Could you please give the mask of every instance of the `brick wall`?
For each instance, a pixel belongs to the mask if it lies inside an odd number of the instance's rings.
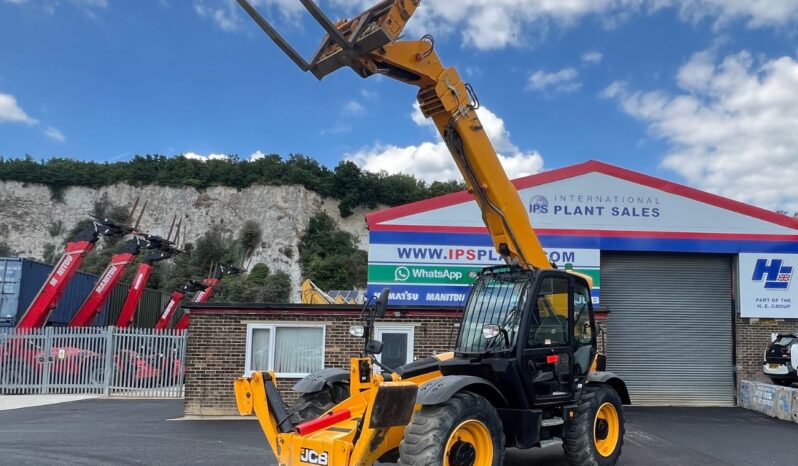
[[[232,385],[234,379],[242,375],[245,369],[246,339],[247,323],[311,322],[325,324],[325,366],[348,368],[350,356],[357,355],[362,348],[363,340],[349,335],[348,330],[351,325],[359,324],[358,311],[335,315],[304,315],[292,310],[281,312],[258,310],[243,310],[225,309],[220,312],[214,312],[210,309],[192,313],[187,345],[185,407],[186,415],[206,416],[237,415]],[[426,357],[431,354],[449,351],[456,334],[455,326],[459,321],[459,315],[455,313],[443,314],[437,313],[432,316],[407,315],[389,317],[379,322],[414,325],[414,358]],[[289,403],[293,401],[291,387],[297,380],[278,380],[278,386]]]
[[[762,372],[763,353],[771,341],[771,333],[789,333],[798,332],[798,319],[790,319],[779,321],[771,320],[742,318],[738,316],[736,320],[736,340],[737,346],[736,350],[738,374],[738,385],[740,380],[750,380],[768,382],[770,381]]]
[[[236,415],[232,381],[244,372],[247,323],[303,322],[324,323],[326,327],[325,363],[327,367],[348,367],[349,358],[362,350],[362,340],[348,335],[349,326],[359,323],[356,310],[344,315],[303,315],[291,310],[280,313],[257,310],[228,310],[218,313],[208,310],[193,313],[188,340],[185,409],[187,415]],[[769,381],[761,372],[762,354],[769,343],[771,332],[788,333],[798,331],[798,319],[784,321],[760,320],[736,317],[736,341],[737,379]],[[414,357],[418,358],[450,350],[459,320],[459,314],[438,315],[430,317],[413,315],[387,318],[382,322],[415,325],[414,340],[415,346]],[[293,402],[291,387],[297,380],[278,380],[279,387],[286,397],[287,402]],[[600,337],[599,344],[601,351],[602,341]],[[606,329],[606,323],[599,324]]]

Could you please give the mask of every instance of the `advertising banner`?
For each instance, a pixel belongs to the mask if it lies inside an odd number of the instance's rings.
[[[798,255],[791,254],[740,253],[739,258],[739,275],[738,280],[740,291],[740,309],[742,317],[761,318],[798,318],[798,285],[792,285],[793,271],[798,265]]]
[[[419,244],[392,244],[372,243],[369,248],[368,291],[369,295],[377,295],[385,287],[391,288],[390,303],[398,305],[458,306],[463,304],[468,294],[469,288],[483,267],[503,264],[502,259],[491,246],[479,246]],[[600,294],[600,251],[591,249],[569,249],[558,248],[547,250],[548,257],[561,268],[570,263],[576,271],[592,276],[594,282],[593,297],[594,305],[598,305]]]

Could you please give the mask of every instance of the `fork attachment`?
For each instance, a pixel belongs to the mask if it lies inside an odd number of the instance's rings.
[[[284,53],[303,71],[309,71],[320,80],[327,75],[343,67],[350,67],[363,78],[380,72],[378,66],[369,58],[369,54],[397,39],[420,3],[420,0],[385,0],[370,8],[354,18],[333,23],[313,0],[298,0],[327,33],[312,59],[308,61],[293,48],[265,18],[246,0],[237,0],[239,4]]]

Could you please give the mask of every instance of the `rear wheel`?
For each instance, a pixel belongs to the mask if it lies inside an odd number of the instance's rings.
[[[502,466],[505,456],[504,435],[500,419],[494,407],[485,398],[465,391],[455,395],[445,403],[440,405],[424,407],[416,413],[407,428],[399,449],[400,456],[399,466]]]
[[[317,392],[302,394],[297,401],[289,410],[293,424],[297,424],[316,419],[349,397],[349,388],[348,384],[342,383],[335,383],[326,386],[321,390]]]
[[[775,378],[771,378],[771,380],[774,384],[782,386],[788,386],[792,385],[793,381],[789,379]]]
[[[608,466],[615,465],[621,453],[625,429],[624,424],[624,414],[619,394],[609,386],[599,385],[584,387],[578,404],[575,417],[566,421],[564,428],[563,446],[565,453],[566,459],[571,466]]]

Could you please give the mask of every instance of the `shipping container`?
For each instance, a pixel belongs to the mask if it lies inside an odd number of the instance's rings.
[[[52,270],[52,266],[44,263],[28,259],[14,258],[0,258],[0,326],[14,326],[38,293]],[[70,282],[48,321],[48,325],[63,326],[69,322],[94,287],[98,277],[78,271]],[[152,327],[157,320],[158,315],[171,295],[154,290],[147,289],[142,297],[136,316],[134,326]],[[92,323],[101,326],[115,324],[129,289],[130,283],[118,283],[100,313]]]

